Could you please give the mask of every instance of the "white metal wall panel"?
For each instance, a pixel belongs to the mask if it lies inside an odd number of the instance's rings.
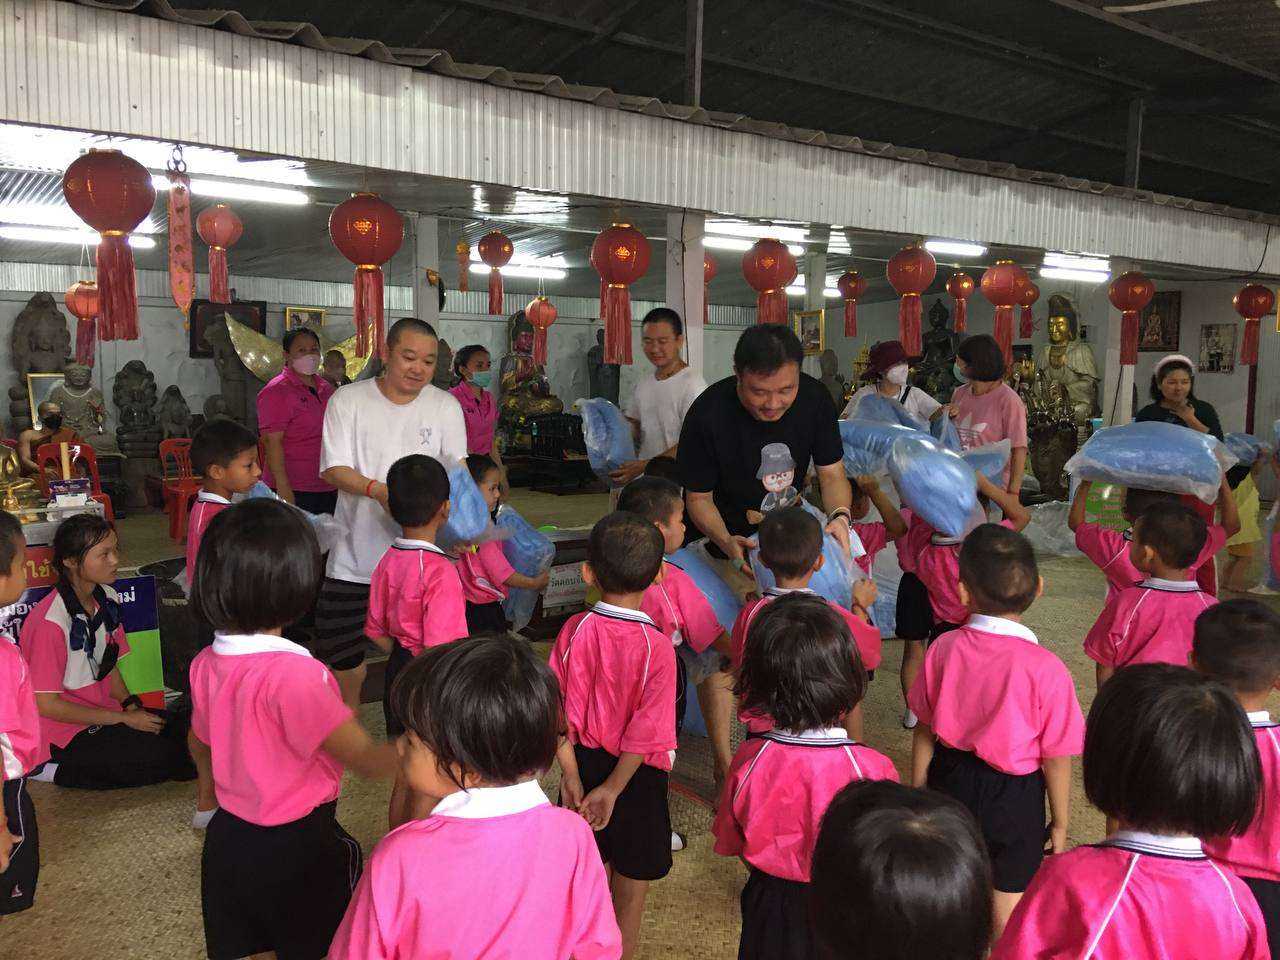
[[[1195,211],[861,155],[459,80],[378,62],[182,24],[46,0],[0,0],[0,117],[16,121],[163,139],[678,208],[849,225],[870,229],[974,239],[986,242],[1091,252],[1240,271],[1257,269],[1267,234],[1267,226]],[[1279,241],[1269,251],[1262,272],[1280,273]]]

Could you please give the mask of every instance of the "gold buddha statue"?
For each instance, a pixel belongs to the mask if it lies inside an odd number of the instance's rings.
[[[522,310],[511,317],[508,324],[509,352],[501,359],[499,369],[499,429],[507,446],[528,446],[528,418],[538,415],[563,412],[564,404],[552,391],[543,366],[533,360],[534,329]]]
[[[1049,299],[1048,332],[1050,343],[1041,350],[1038,369],[1049,382],[1060,385],[1078,426],[1098,415],[1098,394],[1099,374],[1095,358],[1089,345],[1078,340],[1078,323],[1076,310],[1070,299],[1064,294],[1054,294]]]

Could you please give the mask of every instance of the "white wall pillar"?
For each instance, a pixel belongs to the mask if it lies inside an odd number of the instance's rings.
[[[1107,322],[1105,334],[1098,342],[1105,344],[1105,371],[1103,385],[1102,408],[1104,426],[1121,425],[1131,421],[1133,413],[1133,390],[1135,366],[1120,366],[1121,314],[1107,301]],[[1137,269],[1137,265],[1118,258],[1112,260],[1111,275],[1116,277],[1131,269]]]
[[[439,323],[439,309],[438,290],[428,283],[426,271],[430,269],[439,273],[440,267],[438,218],[416,214],[411,214],[414,246],[413,298],[414,316],[434,325]]]
[[[689,212],[667,214],[665,279],[667,305],[679,312],[685,323],[686,361],[697,373],[704,374],[704,328],[703,324],[704,280],[703,272],[704,250],[703,241],[705,222],[703,214]]]
[[[810,228],[809,235],[815,240],[802,262],[802,267],[805,293],[803,310],[809,311],[826,309],[825,293],[827,269],[827,246],[830,230],[827,225],[817,225]],[[818,356],[807,356],[801,368],[812,377],[821,377],[820,361]],[[827,334],[826,325],[827,319],[824,312],[824,341]]]

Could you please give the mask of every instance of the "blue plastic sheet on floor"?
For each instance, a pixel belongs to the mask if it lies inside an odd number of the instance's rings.
[[[450,514],[440,531],[440,545],[447,549],[462,543],[477,543],[494,538],[495,532],[488,505],[483,494],[465,466],[458,466],[448,473],[450,488]]]
[[[849,476],[872,475],[884,472],[887,467],[887,460],[895,442],[903,438],[931,439],[928,433],[914,428],[878,420],[851,419],[839,421],[839,425],[844,453],[844,466]]]
[[[503,542],[504,556],[516,571],[528,577],[537,577],[550,568],[555,552],[555,546],[547,536],[530,525],[514,508],[504,504],[499,509],[496,521],[498,529],[509,534]],[[530,589],[511,589],[503,606],[505,615],[515,630],[523,629],[530,622],[538,597],[538,592]]]
[[[958,454],[941,449],[934,441],[909,438],[896,442],[888,460],[889,472],[904,504],[936,530],[946,536],[957,537],[964,535],[977,506],[976,477],[973,469]]]
[[[614,404],[602,398],[578,399],[575,405],[583,420],[583,436],[589,462],[593,472],[603,479],[626,463],[637,458],[631,424]]]
[[[673,553],[667,559],[680,568],[690,577],[709,602],[719,623],[726,632],[730,632],[742,605],[732,588],[719,576],[706,553],[702,542],[696,542]]]
[[[1135,422],[1103,429],[1093,434],[1086,443],[1064,466],[1071,478],[1194,496],[1206,503],[1213,503],[1217,497],[1223,471],[1236,463],[1236,457],[1218,439],[1183,426],[1159,422]]]

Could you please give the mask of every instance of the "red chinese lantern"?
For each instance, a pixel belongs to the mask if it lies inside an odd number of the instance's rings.
[[[1034,321],[1033,306],[1038,300],[1040,296],[1039,288],[1030,280],[1022,292],[1019,302],[1022,307],[1020,321],[1019,338],[1028,339],[1032,337],[1034,330]]]
[[[797,276],[798,270],[795,258],[783,243],[774,239],[760,239],[743,255],[742,266],[744,276],[750,286],[757,291],[757,323],[768,323],[783,324],[787,322],[787,296],[785,289]]]
[[[455,248],[458,267],[458,291],[463,292],[469,291],[469,275],[471,246],[465,241],[459,241]]]
[[[96,335],[95,323],[100,313],[100,298],[97,284],[92,281],[81,280],[72,285],[65,294],[64,302],[69,312],[77,318],[75,361],[82,365],[92,367],[95,361]]]
[[[916,244],[910,244],[902,249],[889,260],[886,273],[890,283],[901,298],[899,313],[900,340],[908,356],[918,356],[922,354],[921,333],[922,304],[921,297],[936,276],[936,260],[927,250]]]
[[[372,323],[374,344],[380,357],[386,359],[382,265],[391,259],[401,246],[403,239],[403,220],[394,208],[375,194],[358,192],[331,211],[329,230],[332,241],[339,251],[356,266],[354,277],[354,318],[357,340],[357,351],[363,356],[370,350],[369,333]]]
[[[509,263],[514,253],[514,246],[508,237],[500,231],[494,230],[482,237],[477,245],[480,259],[490,267],[488,290],[488,312],[492,315],[502,315],[504,294],[501,268]]]
[[[985,271],[980,281],[981,293],[995,307],[994,336],[1003,354],[1007,365],[1012,363],[1013,319],[1013,308],[1021,303],[1027,287],[1032,283],[1024,270],[1011,260],[1001,260]]]
[[[1240,358],[1241,364],[1251,366],[1257,364],[1260,338],[1260,320],[1275,308],[1275,295],[1270,289],[1259,284],[1248,284],[1233,296],[1233,306],[1236,311],[1245,321]]]
[[[597,235],[590,252],[590,262],[601,278],[600,314],[605,328],[604,363],[630,364],[632,360],[631,314],[628,286],[644,276],[650,264],[651,251],[649,243],[640,231],[628,224],[614,224]]]
[[[197,217],[196,226],[199,236],[209,247],[208,261],[209,269],[210,301],[225,304],[230,303],[227,249],[239,240],[243,232],[243,224],[233,210],[225,203],[218,203],[202,211]]]
[[[138,340],[137,298],[134,259],[128,242],[130,233],[147,217],[156,200],[150,174],[141,164],[117,150],[91,150],[72,162],[64,174],[62,182],[64,197],[76,215],[101,235],[97,256],[97,281],[101,302],[99,335],[102,340]]]
[[[857,301],[865,293],[869,286],[869,282],[856,271],[849,270],[842,274],[837,281],[837,287],[844,302],[844,332],[846,337],[857,337]]]
[[[538,295],[525,308],[525,315],[536,331],[533,352],[533,360],[539,364],[546,364],[548,357],[548,329],[556,321],[558,314],[557,310],[544,295]]]
[[[977,287],[971,276],[963,272],[955,272],[947,281],[946,290],[953,299],[954,305],[953,329],[955,333],[964,333],[967,328],[967,302]]]
[[[718,264],[716,260],[708,254],[704,253],[704,290],[703,313],[703,325],[706,326],[708,322],[709,308],[709,284],[718,275]]]
[[[1133,366],[1136,362],[1137,354],[1139,314],[1148,305],[1155,293],[1154,284],[1139,271],[1130,271],[1114,279],[1109,288],[1109,300],[1122,314],[1120,360],[1121,365]]]

